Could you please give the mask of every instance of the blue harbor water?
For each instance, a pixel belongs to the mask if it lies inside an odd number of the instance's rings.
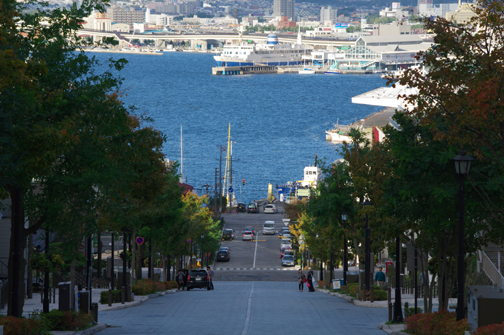
[[[214,173],[219,164],[219,145],[227,146],[228,124],[231,124],[231,138],[233,142],[233,187],[238,201],[246,202],[267,197],[267,183],[282,184],[288,181],[302,180],[304,167],[314,163],[315,154],[331,162],[341,157],[337,151],[340,145],[326,141],[325,130],[330,130],[339,117],[339,124],[347,124],[363,118],[380,110],[380,107],[351,104],[352,97],[385,85],[385,80],[378,75],[310,75],[284,74],[233,76],[212,76],[211,69],[216,64],[211,54],[182,53],[174,52],[159,56],[122,54],[91,54],[99,59],[126,58],[129,62],[121,73],[124,78],[123,87],[127,95],[122,97],[126,105],[136,105],[136,114],[144,114],[154,119],[152,126],[162,131],[168,138],[163,150],[169,160],[180,160],[180,127],[183,127],[184,178],[202,194],[202,184],[215,185]],[[242,179],[246,179],[246,185],[242,186]]]

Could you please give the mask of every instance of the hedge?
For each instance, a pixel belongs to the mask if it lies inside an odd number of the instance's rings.
[[[445,310],[433,313],[415,314],[405,319],[406,329],[407,332],[414,335],[463,335],[468,326],[467,319],[456,321],[456,314],[453,312],[451,313]]]
[[[501,324],[493,324],[485,326],[479,327],[475,330],[474,335],[504,335],[504,322]]]
[[[136,295],[146,295],[154,293],[159,291],[163,291],[166,290],[166,286],[162,283],[153,281],[154,280],[148,279],[139,279],[132,287],[132,292]]]

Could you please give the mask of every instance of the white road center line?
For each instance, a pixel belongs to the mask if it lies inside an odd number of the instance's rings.
[[[253,268],[255,268],[256,260],[257,248],[257,244],[258,240],[256,236],[256,238],[255,250],[254,255]]]
[[[247,311],[244,328],[241,334],[242,335],[246,335],[248,332],[249,327],[250,323],[251,306],[252,302],[252,296],[254,288],[254,282],[252,282],[252,285],[248,300],[248,304]]]

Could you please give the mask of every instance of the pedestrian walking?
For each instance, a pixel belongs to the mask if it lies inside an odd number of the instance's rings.
[[[298,275],[299,291],[303,292],[304,286],[304,282],[307,282],[307,280],[305,276],[302,272],[302,269],[299,269],[298,271]]]
[[[379,267],[379,271],[375,273],[375,283],[383,289],[383,288],[385,284],[385,279],[386,281],[385,275],[382,270],[384,269],[381,267]]]
[[[307,285],[310,293],[311,292],[315,292],[313,284],[313,278],[314,280],[313,271],[312,272],[311,267],[308,268],[307,281]]]
[[[183,290],[184,286],[184,273],[181,268],[180,270],[179,268],[177,275],[176,274],[176,279],[178,286],[178,290]]]
[[[209,290],[213,290],[214,288],[213,281],[214,271],[209,267],[211,266],[207,266],[207,270],[209,277],[209,284],[208,288]]]

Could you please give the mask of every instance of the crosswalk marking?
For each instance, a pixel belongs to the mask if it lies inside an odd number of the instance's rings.
[[[297,266],[296,267],[292,267],[272,268],[217,268],[214,270],[219,271],[297,271],[299,267]]]

